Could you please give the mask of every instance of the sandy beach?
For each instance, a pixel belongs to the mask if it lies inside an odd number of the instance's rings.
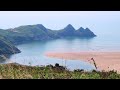
[[[120,73],[120,52],[47,52],[45,55],[49,57],[58,58],[64,59],[67,60],[71,59],[72,60],[83,60],[92,64],[93,64],[93,61],[90,59],[92,58],[94,59],[96,63],[99,70],[103,70],[107,71],[112,70],[118,70],[116,71]]]

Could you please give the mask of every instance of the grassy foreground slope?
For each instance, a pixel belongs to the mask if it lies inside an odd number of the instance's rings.
[[[12,64],[13,63],[9,64],[4,64],[0,65],[0,78],[3,79],[120,79],[120,74],[116,74],[118,73],[113,71],[106,72],[102,71],[103,72],[99,72],[94,70],[91,72],[86,72],[82,70],[78,70],[70,71],[65,68],[61,66],[58,65],[60,64],[56,64],[55,66],[50,65],[41,67],[39,66],[27,66],[16,64]]]

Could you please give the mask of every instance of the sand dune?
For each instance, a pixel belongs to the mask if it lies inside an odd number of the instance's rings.
[[[92,65],[93,63],[94,62],[90,59],[92,58],[94,59],[97,65],[98,69],[107,71],[112,70],[117,70],[120,74],[120,52],[47,52],[45,55],[49,57],[59,58],[69,60],[69,59],[76,60],[76,59],[79,60],[83,60],[91,63]]]

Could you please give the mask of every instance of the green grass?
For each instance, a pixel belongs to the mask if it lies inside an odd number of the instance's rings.
[[[0,78],[3,79],[120,79],[120,74],[116,74],[118,73],[114,71],[104,72],[106,71],[100,71],[102,72],[96,71],[94,70],[90,72],[86,72],[82,70],[78,70],[70,71],[63,67],[58,66],[54,65],[56,66],[48,65],[50,66],[45,66],[41,67],[37,66],[31,67],[33,66],[28,66],[13,64],[1,64],[0,67]]]

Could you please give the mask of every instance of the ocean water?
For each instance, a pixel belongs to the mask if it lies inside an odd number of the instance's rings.
[[[99,36],[92,38],[73,38],[59,39],[47,41],[36,41],[24,44],[19,45],[17,46],[22,52],[18,54],[13,55],[9,58],[11,59],[5,62],[7,63],[10,62],[14,62],[26,65],[33,65],[31,66],[39,65],[39,66],[43,65],[47,65],[51,64],[54,65],[55,63],[59,63],[61,65],[65,66],[69,69],[71,70],[75,69],[79,69],[90,70],[95,69],[95,67],[89,63],[85,62],[81,60],[70,60],[58,59],[46,57],[44,53],[53,51],[51,52],[57,51],[57,52],[61,51],[64,52],[69,52],[74,51],[72,52],[79,51],[77,52],[82,51],[120,51],[120,45],[119,34],[117,37],[117,35],[112,37],[112,35],[108,36],[104,36],[100,35]]]

